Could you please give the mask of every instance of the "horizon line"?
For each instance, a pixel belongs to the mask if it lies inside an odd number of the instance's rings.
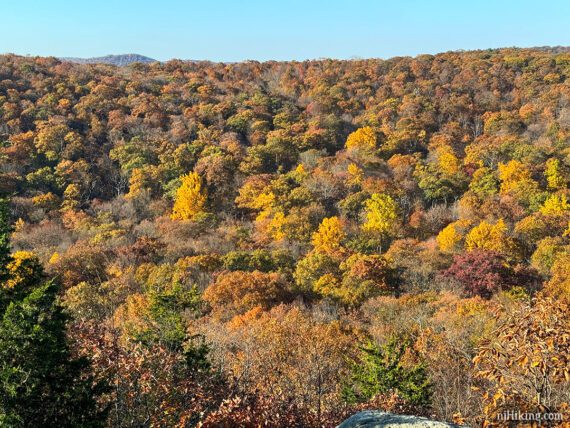
[[[468,49],[450,49],[433,53],[427,52],[423,53],[395,55],[387,57],[375,56],[364,57],[357,55],[346,57],[316,57],[300,59],[263,59],[247,58],[239,60],[196,59],[190,58],[173,57],[163,60],[157,59],[147,55],[135,52],[119,53],[111,53],[102,55],[90,56],[68,56],[27,54],[23,54],[12,52],[6,52],[0,53],[1,56],[9,56],[9,55],[27,58],[54,58],[65,61],[74,62],[70,60],[90,60],[101,59],[109,57],[117,57],[133,55],[143,57],[153,62],[166,63],[171,61],[194,62],[203,62],[227,64],[227,63],[266,62],[295,62],[318,61],[328,60],[343,61],[376,60],[389,60],[395,58],[415,58],[421,56],[434,56],[449,53],[461,53],[505,50],[509,49],[528,50],[553,50],[557,49],[570,50],[570,45],[550,45],[528,46],[505,46],[482,48]]]

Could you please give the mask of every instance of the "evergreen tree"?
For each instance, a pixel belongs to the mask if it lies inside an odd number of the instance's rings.
[[[66,339],[66,326],[67,318],[58,300],[59,287],[56,282],[47,280],[37,259],[32,263],[27,255],[21,258],[27,263],[18,263],[18,257],[11,259],[9,252],[7,219],[4,214],[0,219],[0,254],[4,276],[0,282],[0,364],[0,427],[95,427],[104,425],[104,412],[99,411],[95,398],[102,391],[102,385],[95,385],[88,371],[89,363],[86,359],[73,357]]]
[[[7,277],[7,266],[10,259],[10,244],[9,240],[11,231],[11,228],[9,220],[8,203],[5,199],[0,199],[0,282],[4,281]]]
[[[420,406],[429,406],[431,401],[431,388],[426,369],[423,363],[418,363],[406,366],[403,362],[406,351],[410,348],[411,342],[409,338],[396,337],[390,339],[384,346],[380,347],[371,342],[360,347],[361,353],[357,359],[351,362],[351,376],[344,389],[343,394],[348,403],[366,402],[378,394],[396,391],[403,398],[412,404]]]

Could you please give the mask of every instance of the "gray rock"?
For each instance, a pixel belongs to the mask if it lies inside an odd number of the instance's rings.
[[[87,58],[72,58],[70,57],[60,58],[61,60],[71,62],[82,64],[108,64],[118,66],[126,66],[137,62],[149,64],[152,63],[157,62],[156,60],[142,55],[136,54],[122,54],[118,55],[109,55],[101,57]]]
[[[337,428],[457,428],[460,426],[452,424],[430,420],[426,418],[407,415],[398,415],[381,411],[370,410],[372,411],[363,411],[355,414],[340,424]]]

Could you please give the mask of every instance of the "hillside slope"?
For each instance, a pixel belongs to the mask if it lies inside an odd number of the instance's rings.
[[[25,288],[39,261],[63,286],[61,299],[73,323],[67,330],[78,355],[90,355],[97,372],[106,374],[115,392],[105,396],[111,422],[124,421],[125,426],[307,426],[334,426],[359,410],[374,409],[478,426],[510,411],[568,413],[570,348],[570,54],[562,48],[518,49],[512,48],[351,61],[329,60],[278,62],[215,63],[178,61],[123,67],[78,64],[53,58],[0,56],[0,197],[9,197],[13,258],[0,275],[11,278],[0,289],[7,295]]]

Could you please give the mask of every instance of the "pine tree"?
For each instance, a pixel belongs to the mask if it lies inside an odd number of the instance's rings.
[[[414,365],[404,365],[403,360],[407,351],[411,346],[410,338],[394,336],[384,346],[380,347],[371,342],[360,347],[361,354],[357,359],[351,362],[352,370],[350,378],[343,391],[344,399],[350,403],[365,402],[380,394],[395,391],[403,398],[412,404],[420,406],[429,406],[431,401],[431,387],[425,365],[421,362]]]
[[[50,281],[39,286],[21,301],[11,302],[3,315],[0,325],[0,426],[26,426],[95,427],[104,425],[104,413],[99,411],[94,398],[100,387],[93,387],[92,378],[86,374],[89,364],[86,359],[73,359],[65,337],[66,317],[57,302],[58,285],[54,282]]]
[[[0,281],[0,426],[19,427],[95,427],[104,425],[104,412],[99,411],[95,398],[102,390],[102,386],[95,385],[88,371],[89,363],[86,359],[73,357],[66,339],[66,328],[67,318],[58,302],[59,285],[55,282],[47,280],[37,258],[33,259],[30,252],[12,258],[9,253],[9,228],[4,208],[0,217],[0,252],[4,276]]]
[[[7,266],[10,260],[10,241],[9,241],[11,230],[9,219],[8,206],[8,202],[4,199],[0,199],[0,283],[7,279]]]

